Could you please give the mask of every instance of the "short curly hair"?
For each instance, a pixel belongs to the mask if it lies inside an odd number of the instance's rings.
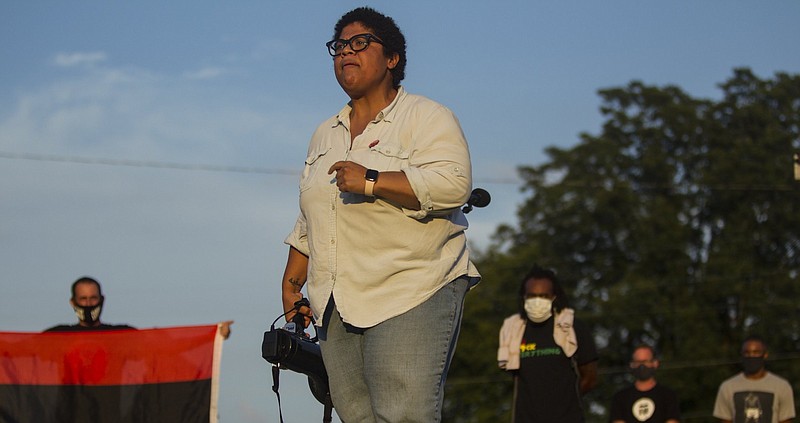
[[[384,53],[387,58],[391,58],[394,54],[398,54],[399,60],[395,68],[391,70],[394,88],[399,88],[401,81],[405,78],[406,56],[406,42],[404,36],[392,18],[382,14],[369,7],[359,7],[343,15],[335,25],[333,39],[339,39],[344,28],[349,25],[357,22],[369,29],[381,40],[384,48]]]

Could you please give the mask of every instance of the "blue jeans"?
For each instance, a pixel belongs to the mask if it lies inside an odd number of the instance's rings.
[[[403,314],[366,329],[353,327],[343,323],[331,298],[320,335],[321,351],[329,378],[332,400],[337,414],[344,423],[411,422],[428,423],[440,421],[445,379],[458,337],[465,295],[469,287],[469,278],[461,277],[446,285],[425,302]]]

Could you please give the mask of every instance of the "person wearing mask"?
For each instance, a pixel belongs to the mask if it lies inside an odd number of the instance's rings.
[[[425,97],[408,93],[402,85],[406,63],[406,41],[393,19],[365,6],[345,13],[334,26],[333,39],[327,43],[334,76],[348,98],[347,104],[335,115],[320,124],[311,139],[299,188],[300,215],[285,242],[290,247],[282,282],[282,302],[290,322],[306,285],[310,307],[299,306],[305,325],[315,318],[323,361],[328,374],[332,403],[339,417],[346,422],[440,422],[446,373],[456,345],[466,291],[477,283],[480,276],[470,260],[465,234],[467,222],[461,208],[470,196],[472,181],[468,146],[458,120],[448,108]]]
[[[54,326],[44,331],[46,332],[70,332],[100,330],[113,330],[136,329],[128,324],[115,325],[102,323],[100,319],[105,299],[99,282],[91,277],[85,276],[76,280],[71,287],[71,297],[69,302],[79,321],[75,324],[69,325],[65,324]]]
[[[768,357],[768,350],[766,342],[760,337],[755,335],[745,338],[741,348],[742,372],[722,382],[718,390],[713,412],[714,417],[725,423],[785,423],[792,422],[795,416],[794,398],[792,388],[788,381],[767,370],[765,362]]]
[[[85,276],[76,280],[71,286],[71,296],[69,302],[78,319],[77,323],[72,325],[64,324],[54,326],[45,330],[45,332],[67,332],[100,331],[136,329],[128,324],[108,324],[101,322],[100,317],[103,309],[105,298],[100,283],[93,278]],[[220,333],[225,340],[230,336],[231,331],[230,327],[233,321],[218,322]]]
[[[663,385],[656,382],[655,375],[660,363],[656,356],[654,348],[648,345],[640,345],[634,349],[630,364],[630,370],[635,380],[634,384],[619,391],[613,396],[609,422],[614,423],[679,423],[680,415],[678,398],[674,391]]]
[[[514,379],[513,421],[519,423],[577,423],[584,422],[582,395],[594,388],[597,382],[597,366],[598,356],[593,338],[588,329],[579,321],[574,318],[574,310],[568,307],[568,299],[554,271],[535,265],[522,280],[519,293],[519,312],[505,319],[499,335],[498,364],[500,368],[512,374]]]

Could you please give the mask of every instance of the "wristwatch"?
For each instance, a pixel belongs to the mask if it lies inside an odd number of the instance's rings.
[[[374,197],[373,191],[375,183],[378,179],[379,173],[377,170],[371,169],[366,170],[365,178],[366,182],[365,183],[365,187],[364,194],[370,197]]]

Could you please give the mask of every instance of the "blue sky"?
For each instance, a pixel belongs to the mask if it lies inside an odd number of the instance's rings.
[[[220,412],[222,422],[263,422],[279,420],[268,367],[259,354],[261,335],[280,312],[279,283],[286,257],[284,239],[297,215],[297,179],[310,135],[318,123],[338,111],[347,99],[334,80],[325,44],[338,17],[363,2],[307,0],[278,2],[143,1],[139,2],[1,2],[0,9],[0,265],[3,290],[0,300],[0,331],[36,331],[74,319],[67,302],[69,284],[80,275],[93,275],[103,283],[107,299],[104,320],[143,328],[203,324],[234,318],[233,334],[223,353]],[[516,166],[542,163],[546,146],[575,146],[580,132],[599,133],[602,119],[597,89],[624,85],[634,79],[657,85],[675,84],[696,97],[719,98],[717,85],[731,76],[733,67],[748,66],[764,79],[778,72],[800,73],[800,1],[784,0],[765,2],[717,0],[659,2],[646,0],[617,1],[375,2],[370,5],[395,18],[409,42],[406,90],[443,102],[458,115],[471,146],[475,184],[492,192],[491,206],[471,212],[469,236],[475,247],[485,246],[498,223],[515,223],[515,212],[522,199],[516,181]],[[302,377],[284,372],[281,382],[285,421],[321,421],[322,408],[312,399]],[[78,163],[103,158],[106,164]],[[200,167],[182,170],[169,164]],[[500,322],[503,316],[485,316]]]

